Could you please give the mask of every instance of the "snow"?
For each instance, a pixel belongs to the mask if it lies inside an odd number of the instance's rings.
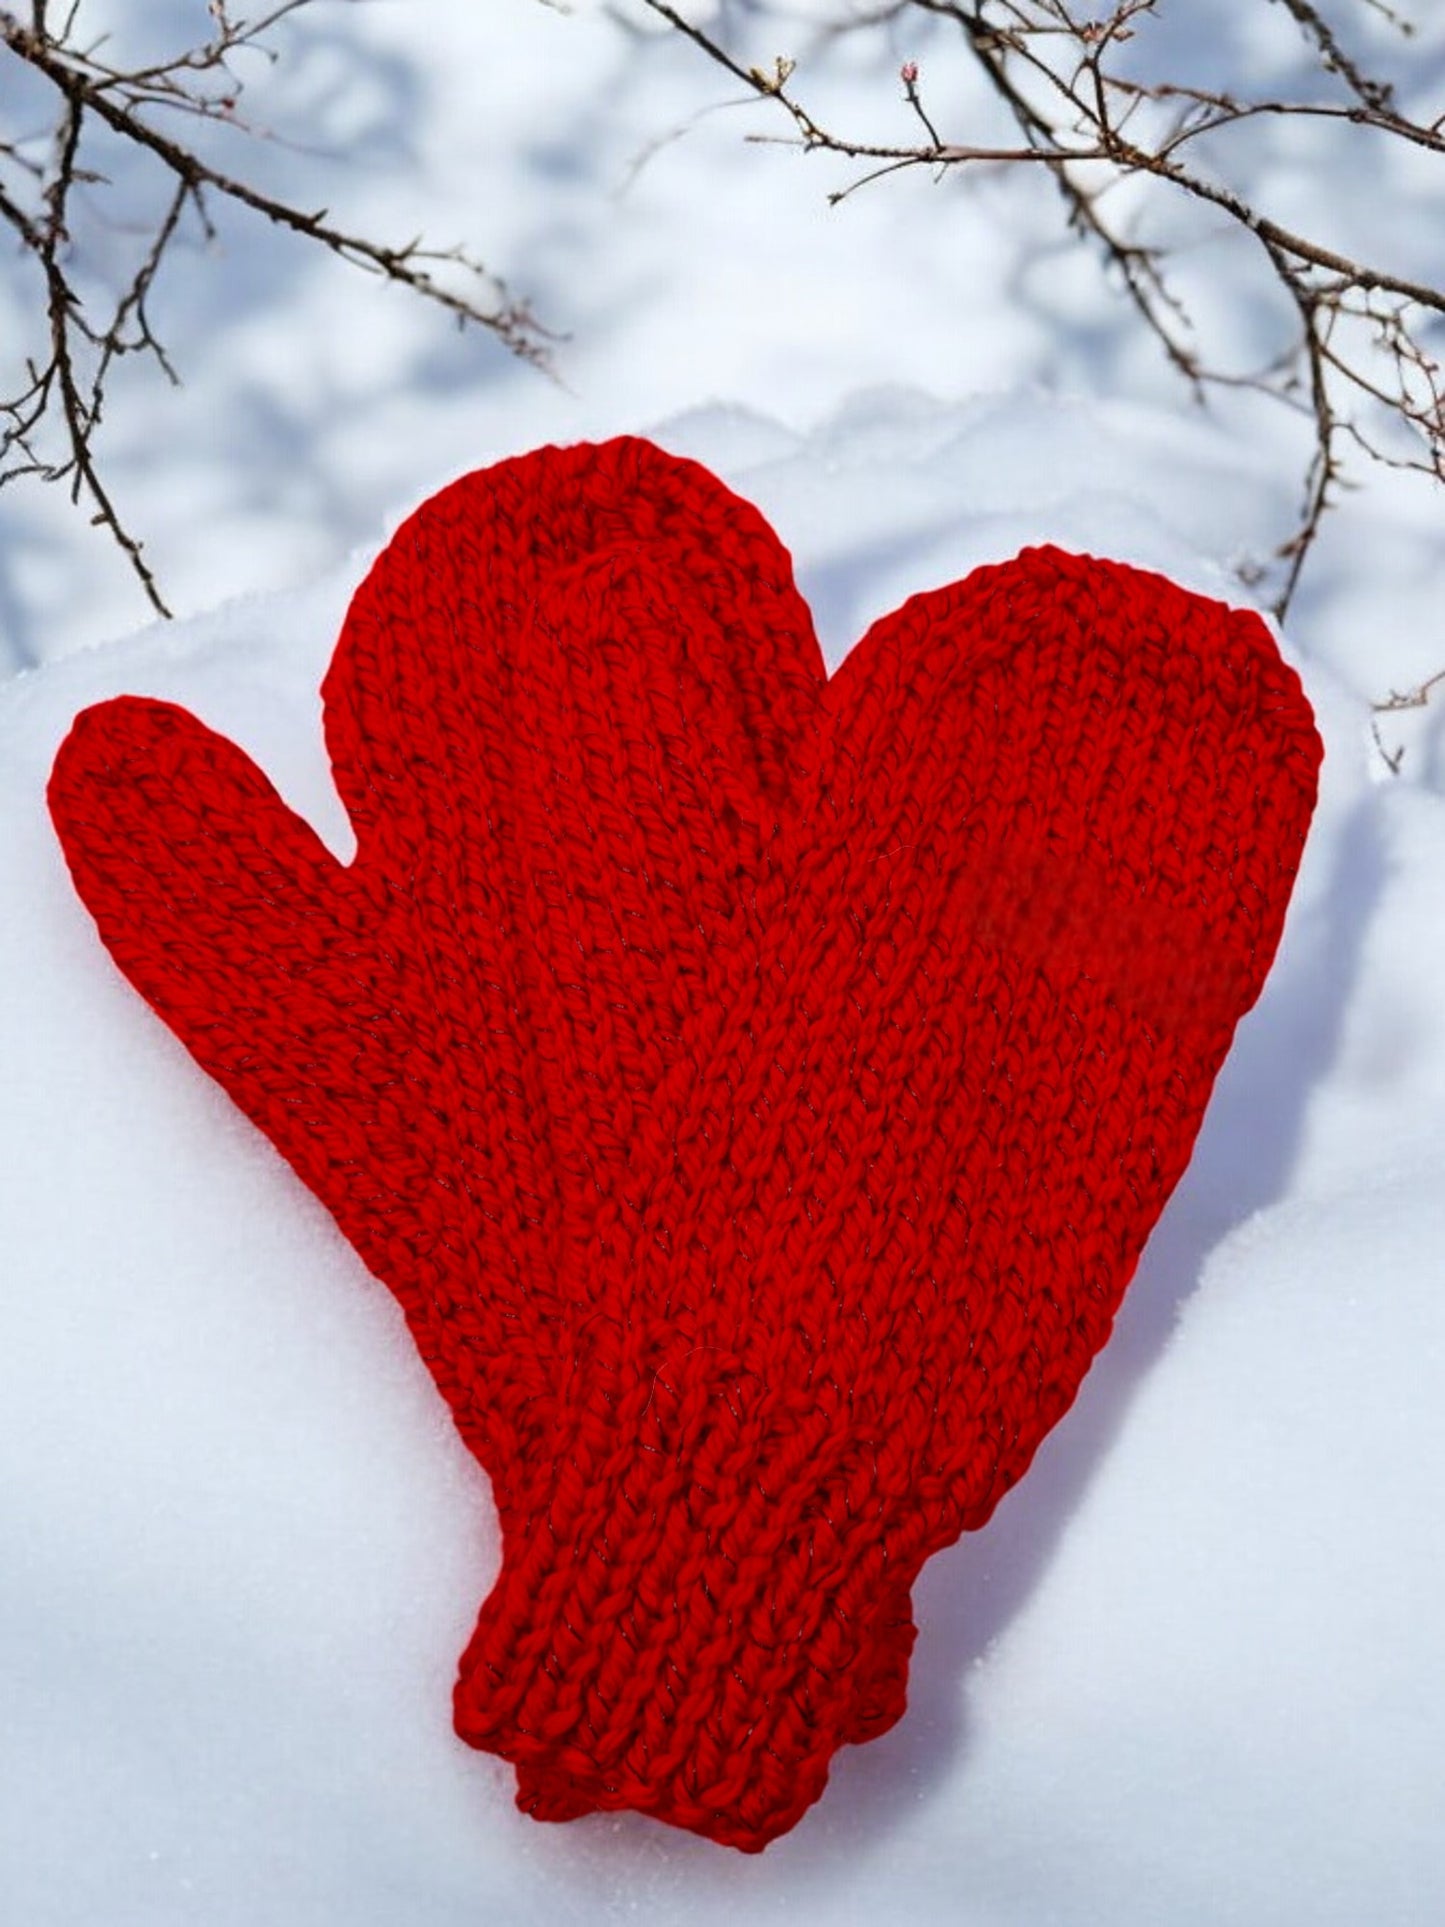
[[[598,10],[469,9],[456,59],[428,52],[429,4],[366,9],[319,39],[295,84],[325,140],[369,139],[355,204],[405,228],[408,184],[436,192],[438,234],[466,227],[457,153],[504,180],[481,227],[500,263],[576,333],[567,391],[431,332],[406,309],[252,241],[232,272],[174,291],[193,387],[116,408],[128,497],[187,616],[87,649],[133,620],[131,590],[44,499],[6,492],[0,542],[13,659],[45,661],[0,685],[0,1249],[0,1913],[25,1927],[617,1921],[955,1924],[1436,1922],[1445,1912],[1437,1737],[1445,1724],[1445,1542],[1436,1487],[1445,1452],[1445,996],[1445,730],[1434,710],[1385,720],[1408,754],[1393,780],[1369,740],[1367,697],[1442,667],[1438,529],[1409,490],[1376,489],[1335,526],[1286,633],[1328,743],[1322,799],[1277,966],[1223,1073],[1193,1161],[1146,1254],[1113,1339],[1068,1416],[985,1531],[932,1562],[921,1581],[910,1713],[890,1735],[840,1755],[823,1802],[756,1860],[626,1814],[542,1828],[514,1811],[511,1770],[457,1742],[449,1723],[452,1670],[499,1556],[491,1502],[393,1308],[314,1201],[119,978],[68,884],[42,799],[53,751],[79,707],[122,690],[174,698],[246,746],[341,855],[350,836],[321,751],[317,690],[348,596],[386,532],[434,484],[512,449],[626,427],[703,460],[764,510],[792,551],[830,660],[900,598],[1040,539],[1158,567],[1206,593],[1241,599],[1230,568],[1288,527],[1294,477],[1271,434],[1187,413],[1160,377],[1124,378],[1123,336],[1082,281],[1049,294],[1076,303],[1073,359],[1050,370],[1046,331],[999,266],[1026,246],[996,193],[968,212],[978,258],[948,257],[898,188],[822,213],[823,174],[738,143],[741,110],[713,113],[624,181],[638,149],[724,95],[683,49],[630,52]],[[863,99],[864,77],[839,56],[838,97]]]

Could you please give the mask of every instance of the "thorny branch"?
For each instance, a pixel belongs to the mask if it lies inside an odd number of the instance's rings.
[[[839,10],[826,35],[880,31],[922,14],[957,26],[963,52],[1018,130],[1017,145],[976,144],[947,139],[943,114],[927,104],[916,60],[900,68],[903,104],[928,137],[887,143],[850,138],[823,125],[806,100],[796,60],[778,59],[770,70],[749,65],[666,0],[645,0],[650,10],[793,124],[784,144],[865,164],[857,178],[828,197],[834,203],[885,175],[920,169],[935,177],[952,169],[1033,167],[1046,170],[1060,194],[1067,222],[1117,275],[1138,319],[1197,398],[1224,387],[1254,390],[1300,413],[1311,426],[1313,447],[1298,524],[1276,553],[1275,613],[1285,615],[1324,517],[1344,485],[1349,452],[1445,481],[1445,381],[1430,342],[1445,310],[1445,291],[1340,252],[1284,223],[1229,184],[1208,162],[1230,130],[1263,117],[1291,115],[1363,130],[1445,161],[1445,115],[1428,122],[1410,117],[1389,84],[1366,71],[1311,0],[1259,0],[1283,8],[1300,34],[1311,84],[1282,97],[1245,97],[1176,80],[1138,78],[1128,48],[1147,16],[1161,16],[1170,0],[1117,0],[1108,8],[1078,0],[880,0],[868,9]],[[1211,210],[1247,237],[1293,318],[1291,345],[1266,367],[1239,372],[1215,363],[1199,344],[1168,246],[1140,240],[1109,190],[1130,178]],[[1383,0],[1365,3],[1403,36],[1414,29]]]
[[[1400,745],[1392,750],[1387,748],[1380,729],[1381,716],[1426,708],[1435,689],[1445,686],[1445,670],[1441,670],[1404,692],[1392,690],[1387,698],[1375,701],[1371,706],[1371,732],[1377,750],[1392,775],[1399,775],[1405,753],[1404,745]]]
[[[97,448],[111,374],[125,358],[148,359],[174,384],[178,375],[154,327],[149,303],[155,283],[186,223],[210,240],[215,206],[228,203],[319,246],[354,266],[408,289],[450,313],[458,326],[480,327],[525,360],[545,367],[548,334],[527,308],[463,249],[431,250],[419,239],[392,247],[346,230],[318,212],[292,205],[206,160],[186,135],[187,123],[213,123],[251,132],[236,113],[242,86],[234,61],[243,50],[277,59],[267,36],[311,0],[286,0],[248,18],[233,13],[228,0],[209,0],[210,34],[205,42],[152,65],[113,65],[105,41],[80,38],[80,0],[53,14],[47,0],[32,0],[28,19],[0,7],[0,75],[14,61],[45,82],[55,118],[39,139],[0,124],[0,220],[41,283],[43,325],[14,388],[0,399],[0,487],[28,475],[62,483],[121,548],[152,606],[161,616],[169,613],[141,543],[123,518],[99,470]],[[142,245],[140,258],[118,295],[95,296],[79,256],[73,211],[78,192],[110,185],[90,160],[95,141],[108,136],[140,151],[166,188],[165,207]]]

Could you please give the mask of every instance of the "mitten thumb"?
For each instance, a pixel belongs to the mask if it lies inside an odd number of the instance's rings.
[[[49,807],[76,887],[120,969],[197,1058],[311,1183],[316,1134],[307,1122],[340,1094],[325,1089],[327,1067],[337,1062],[327,1036],[343,1024],[357,1030],[357,1011],[339,997],[357,921],[346,872],[246,755],[175,704],[124,696],[83,711],[59,750],[48,788]]]

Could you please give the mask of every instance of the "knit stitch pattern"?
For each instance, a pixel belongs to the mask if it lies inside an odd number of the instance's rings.
[[[632,439],[532,453],[459,480],[416,511],[357,590],[324,686],[326,744],[359,847],[342,865],[240,750],[175,705],[126,697],[84,711],[57,756],[49,803],[76,886],[121,971],[331,1211],[368,1268],[391,1289],[467,1444],[493,1481],[504,1559],[462,1661],[454,1701],[458,1734],[516,1764],[520,1806],[542,1819],[630,1807],[750,1851],[788,1829],[820,1794],[836,1747],[880,1734],[904,1711],[914,1581],[926,1557],[984,1522],[1074,1397],[1193,1144],[1216,1073],[1273,960],[1313,804],[1320,747],[1302,690],[1260,620],[1126,566],[1039,548],[911,600],[872,627],[829,680],[787,553],[758,513],[696,465]]]

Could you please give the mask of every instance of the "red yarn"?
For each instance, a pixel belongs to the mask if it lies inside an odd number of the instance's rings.
[[[1312,806],[1320,749],[1305,699],[1260,621],[1130,568],[1041,548],[910,601],[870,630],[830,681],[780,544],[756,512],[695,465],[630,440],[532,454],[458,481],[406,522],[356,595],[325,685],[326,738],[359,853],[341,866],[245,756],[176,706],[126,697],[85,711],[58,755],[49,801],[75,882],[120,968],[335,1215],[368,1267],[393,1290],[464,1438],[492,1478],[504,1534],[503,1568],[460,1666],[457,1732],[517,1764],[521,1805],[543,1819],[630,1806],[745,1849],[762,1848],[820,1795],[835,1748],[882,1732],[904,1709],[912,1584],[925,1558],[986,1518],[1071,1401],[1192,1145],[1215,1074],[1272,961]]]

